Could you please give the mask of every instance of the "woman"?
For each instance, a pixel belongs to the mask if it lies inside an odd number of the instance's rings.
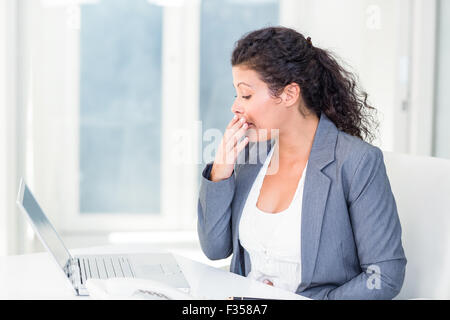
[[[398,294],[403,284],[406,262],[401,240],[401,229],[395,201],[387,175],[381,150],[364,140],[373,136],[370,130],[371,118],[368,111],[373,110],[367,103],[367,93],[359,91],[353,75],[344,70],[329,52],[314,46],[311,41],[292,29],[281,27],[269,27],[249,33],[237,42],[231,58],[234,85],[238,94],[232,108],[235,117],[230,121],[214,161],[204,168],[198,203],[198,232],[202,249],[211,260],[224,259],[233,254],[230,268],[232,272],[315,299],[392,299]],[[251,163],[247,160],[265,140],[269,143],[269,150],[264,150],[262,162]],[[246,156],[243,161],[237,161],[242,153]]]

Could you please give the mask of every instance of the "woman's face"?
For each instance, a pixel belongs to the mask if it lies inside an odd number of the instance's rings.
[[[268,140],[272,138],[271,133],[276,134],[270,131],[273,129],[279,129],[283,121],[283,114],[279,98],[275,98],[271,96],[267,84],[260,79],[256,71],[250,69],[242,66],[236,66],[232,68],[233,80],[233,84],[237,94],[232,107],[232,112],[240,118],[244,118],[249,125],[246,135],[251,142]]]

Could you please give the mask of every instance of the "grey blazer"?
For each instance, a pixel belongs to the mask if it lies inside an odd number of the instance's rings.
[[[296,291],[300,295],[316,299],[393,299],[399,292],[403,283],[407,261],[401,242],[401,227],[394,198],[386,172],[383,155],[379,148],[337,129],[332,121],[322,112],[311,150],[304,185],[301,224],[301,282]],[[208,258],[214,260],[226,258],[233,254],[229,271],[246,277],[251,269],[248,252],[241,246],[239,239],[239,222],[246,199],[253,183],[264,161],[262,158],[258,163],[244,161],[235,165],[234,171],[230,178],[215,183],[209,180],[212,163],[208,163],[203,171],[198,203],[198,219],[197,226],[201,248]],[[250,143],[245,150],[245,154],[249,155],[258,143]],[[263,153],[266,157],[273,144],[269,144],[269,150]]]

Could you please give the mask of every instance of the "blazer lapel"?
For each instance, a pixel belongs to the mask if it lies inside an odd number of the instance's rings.
[[[301,225],[301,246],[302,278],[301,283],[298,289],[301,291],[308,287],[311,282],[316,262],[320,239],[322,223],[331,182],[332,181],[321,170],[335,159],[335,149],[338,131],[334,123],[330,121],[326,115],[322,113],[309,157],[303,193]]]

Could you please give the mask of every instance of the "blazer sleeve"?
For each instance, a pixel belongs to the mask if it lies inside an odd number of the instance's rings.
[[[234,196],[235,186],[235,172],[227,179],[217,182],[209,180],[213,162],[207,164],[202,173],[198,203],[198,214],[197,229],[202,250],[209,259],[214,260],[224,259],[230,256],[232,252],[231,212],[231,204]]]
[[[325,299],[391,299],[398,295],[403,284],[407,260],[404,253],[401,240],[401,228],[395,200],[392,192],[386,170],[382,151],[377,147],[372,147],[365,154],[359,164],[352,179],[348,196],[348,206],[361,269],[361,273],[349,281],[338,287],[326,291]]]

